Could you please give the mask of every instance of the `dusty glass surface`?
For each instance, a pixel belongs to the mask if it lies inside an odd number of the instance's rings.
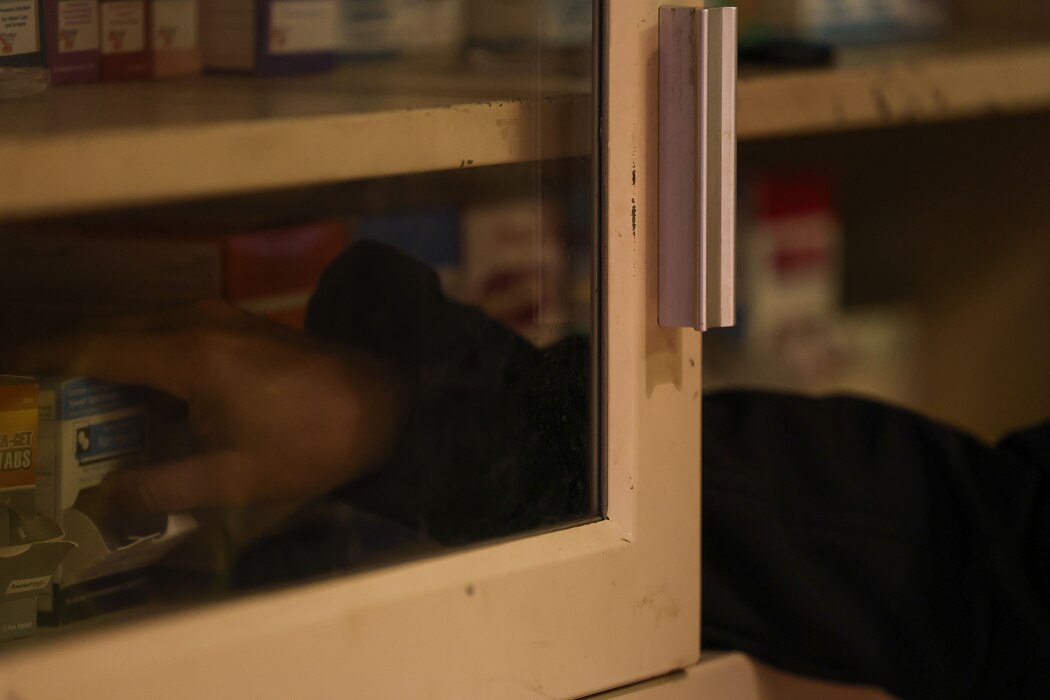
[[[0,601],[1,615],[27,620],[34,596],[44,637],[209,601],[593,520],[598,516],[597,471],[591,452],[593,236],[591,2],[425,0],[397,3],[344,0],[333,4],[335,53],[296,64],[257,62],[254,74],[206,73],[167,83],[108,82],[55,89],[9,107],[12,132],[57,152],[112,137],[83,192],[103,192],[113,180],[113,194],[42,198],[36,210],[7,201],[0,227],[0,296],[4,301],[0,374],[29,378],[0,385],[0,456],[15,466],[30,433],[32,469],[0,469],[0,547],[44,548],[73,541],[40,571],[0,571],[19,596]],[[135,157],[177,133],[188,155],[154,176],[129,175]],[[230,174],[181,172],[214,149],[229,149]],[[331,128],[331,148],[355,150],[327,170],[311,164],[333,159],[319,133]],[[280,186],[258,185],[266,168],[300,174]],[[258,144],[240,140],[242,127],[277,129]],[[277,159],[286,139],[302,139],[302,152]],[[211,26],[203,5],[201,35],[236,28]],[[9,637],[27,637],[32,630],[15,625]],[[318,52],[300,33],[301,49]],[[0,654],[21,644],[0,642]],[[226,131],[202,141],[206,129]]]

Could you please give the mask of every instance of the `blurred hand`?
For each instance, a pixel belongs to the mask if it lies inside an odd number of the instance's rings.
[[[398,432],[400,404],[398,384],[390,368],[367,354],[329,348],[302,335],[219,302],[205,302],[171,312],[112,319],[80,333],[20,345],[3,365],[6,371],[86,376],[110,382],[152,387],[186,402],[196,451],[177,461],[115,471],[99,489],[126,509],[140,514],[178,512],[196,509],[303,502],[365,474],[388,454]]]

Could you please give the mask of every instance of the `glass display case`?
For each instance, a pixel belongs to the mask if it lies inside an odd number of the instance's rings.
[[[565,3],[505,1],[506,17],[481,3],[460,3],[460,30],[434,36],[458,3],[417,3],[426,21],[393,4],[342,3],[340,18],[395,23],[394,45],[343,50],[333,69],[292,76],[259,75],[280,62],[270,35],[249,75],[210,74],[174,80],[69,85],[2,106],[7,126],[0,149],[15,167],[3,176],[1,207],[10,345],[58,331],[75,356],[53,363],[70,375],[152,386],[189,401],[189,408],[150,394],[105,407],[147,416],[149,451],[115,472],[160,470],[212,483],[238,472],[223,496],[184,503],[195,524],[177,524],[150,498],[129,525],[120,504],[90,502],[113,454],[93,452],[117,419],[68,413],[63,402],[109,389],[36,379],[58,407],[40,418],[44,439],[73,429],[77,483],[65,486],[61,454],[46,473],[51,517],[73,532],[114,528],[73,555],[40,591],[54,623],[0,651],[2,688],[20,696],[186,694],[340,695],[348,688],[368,697],[453,697],[582,696],[690,666],[699,657],[700,343],[697,331],[659,327],[656,304],[658,190],[657,2]],[[322,367],[338,344],[370,357],[349,374],[367,388],[388,375],[400,413],[362,388],[372,413],[391,411],[400,430],[351,478],[284,499],[226,462],[239,438],[218,441],[194,419],[195,403],[230,376],[192,372],[232,336],[199,316],[215,310],[301,327],[327,343],[320,356],[294,346],[302,367]],[[246,343],[231,366],[259,383],[232,409],[241,416],[252,404],[277,417],[257,438],[252,465],[271,464],[267,483],[295,484],[313,477],[313,455],[288,451],[300,432],[310,444],[329,444],[341,405],[319,399],[294,431],[281,424],[283,395],[256,365],[258,345]],[[175,534],[181,542],[147,569],[145,584],[129,577],[120,555]],[[217,5],[201,13],[204,68],[209,67],[209,22],[231,32]],[[250,336],[284,347],[288,331],[252,318]],[[265,16],[272,24],[324,3],[285,2]],[[143,370],[150,346],[163,356],[164,370]],[[111,594],[120,586],[137,590],[134,606]],[[372,444],[374,424],[358,432],[348,431],[363,444]]]

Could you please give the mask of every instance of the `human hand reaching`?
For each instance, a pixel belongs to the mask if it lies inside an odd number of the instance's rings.
[[[151,387],[185,402],[196,450],[182,459],[112,472],[99,489],[123,509],[143,514],[302,502],[366,474],[391,451],[400,424],[401,400],[397,376],[380,360],[364,353],[331,348],[291,330],[252,316],[221,302],[203,302],[173,311],[113,319],[79,332],[16,346],[3,365],[9,371],[86,376],[109,382]]]

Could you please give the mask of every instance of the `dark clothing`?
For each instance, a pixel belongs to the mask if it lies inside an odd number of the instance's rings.
[[[348,485],[341,493],[344,499],[367,510],[398,520],[448,545],[513,534],[585,515],[588,506],[587,449],[587,339],[574,338],[544,353],[476,309],[446,300],[434,271],[380,244],[361,241],[328,268],[308,308],[307,329],[311,334],[390,359],[408,382],[410,410],[402,441],[388,463],[374,475]]]
[[[880,685],[903,697],[1041,697],[1050,695],[1050,629],[1047,612],[1050,574],[1050,424],[1018,434],[992,449],[959,432],[897,409],[853,398],[812,399],[752,392],[736,392],[705,397],[703,409],[703,645],[740,650],[781,668],[831,679]],[[412,409],[403,440],[389,464],[374,476],[344,488],[339,497],[452,545],[507,534],[586,515],[591,505],[588,483],[588,342],[578,337],[541,352],[477,311],[445,300],[433,272],[381,246],[362,242],[331,266],[309,308],[308,328],[313,334],[390,358],[409,379]]]
[[[742,392],[705,398],[703,436],[703,629],[705,645],[743,650],[779,667],[825,678],[879,685],[906,698],[1040,698],[1050,696],[1050,627],[1047,620],[1050,493],[1050,423],[1014,436],[993,450],[966,435],[895,408],[853,398],[814,399]]]

